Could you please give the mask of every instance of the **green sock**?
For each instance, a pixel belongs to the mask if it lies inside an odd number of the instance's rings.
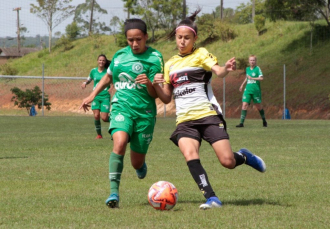
[[[245,120],[247,114],[247,110],[242,110],[241,113],[240,123],[242,123],[243,124]]]
[[[266,121],[264,111],[262,108],[259,112],[261,117],[264,122]]]
[[[94,122],[97,134],[100,135],[101,135],[101,121],[99,120],[94,120]]]
[[[110,188],[110,194],[115,193],[119,194],[119,188],[121,175],[123,170],[123,164],[124,156],[116,154],[112,152],[110,156],[109,163],[109,170]]]

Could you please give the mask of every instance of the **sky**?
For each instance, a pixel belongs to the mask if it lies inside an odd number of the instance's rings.
[[[16,30],[17,32],[17,11],[12,10],[18,7],[22,7],[19,13],[19,19],[21,26],[26,27],[28,32],[24,34],[26,37],[30,36],[34,37],[37,35],[43,36],[48,34],[47,26],[42,20],[30,12],[30,4],[38,5],[36,0],[0,0],[0,37],[17,37]],[[126,18],[127,14],[124,9],[122,0],[97,0],[103,9],[108,11],[108,15],[93,15],[103,21],[109,26],[110,21],[113,16],[117,16],[123,20]],[[186,3],[190,10],[189,13],[195,10],[198,6],[202,7],[202,13],[211,13],[216,7],[220,5],[220,0],[186,0]],[[251,0],[224,0],[224,8],[232,8],[234,9],[242,3],[247,4]],[[53,34],[58,31],[64,34],[65,32],[65,27],[72,22],[73,16],[67,19],[53,29]],[[71,5],[76,6],[85,2],[85,0],[73,0]]]

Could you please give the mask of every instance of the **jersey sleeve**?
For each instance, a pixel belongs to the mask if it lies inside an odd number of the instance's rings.
[[[258,77],[263,77],[263,74],[259,66],[258,68]]]
[[[158,52],[156,53],[158,54],[152,54],[155,55],[153,62],[154,62],[151,66],[149,70],[148,78],[152,81],[153,81],[154,77],[157,73],[163,73],[164,71],[164,63],[162,55]]]
[[[92,82],[90,81],[94,80],[93,71],[94,73],[93,69],[94,70],[93,68],[90,72],[88,77],[87,78],[87,82]]]
[[[210,53],[204,48],[200,48],[200,53],[201,63],[203,67],[206,71],[211,71],[212,67],[218,63],[217,59],[214,55]]]
[[[165,84],[171,84],[170,82],[169,71],[170,61],[167,61],[164,68],[164,76]]]

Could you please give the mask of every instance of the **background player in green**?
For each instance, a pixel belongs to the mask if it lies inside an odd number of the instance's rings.
[[[108,86],[95,97],[92,103],[91,108],[93,112],[94,116],[94,122],[97,135],[96,139],[102,139],[101,124],[100,118],[101,119],[105,122],[109,122],[110,101],[109,86]],[[104,54],[102,54],[97,57],[98,67],[92,69],[90,72],[89,76],[86,81],[82,83],[81,88],[85,89],[88,84],[92,81],[94,81],[94,85],[93,90],[94,90],[99,82],[106,73],[107,69],[110,65],[110,61],[108,60]]]
[[[116,90],[111,102],[111,109],[109,133],[111,134],[113,141],[113,149],[110,156],[109,163],[110,195],[106,201],[106,205],[111,208],[115,208],[119,206],[119,188],[121,176],[123,169],[123,162],[127,144],[130,141],[130,151],[131,163],[136,172],[139,179],[143,179],[147,173],[147,167],[145,161],[148,148],[153,136],[154,127],[156,119],[156,108],[155,99],[157,95],[152,83],[155,74],[163,72],[163,56],[156,50],[145,45],[148,38],[147,29],[145,22],[139,19],[127,19],[124,25],[128,46],[116,52],[108,69],[106,74],[99,83],[95,90],[88,97],[84,99],[80,108],[88,111],[88,104],[93,100],[97,93],[101,91],[112,82]]]
[[[257,59],[258,58],[254,55],[250,55],[249,58],[249,62],[250,66],[246,68],[246,77],[239,89],[239,91],[242,91],[244,85],[247,81],[247,84],[242,97],[242,107],[240,123],[235,127],[244,127],[244,123],[247,113],[248,106],[250,103],[253,98],[253,100],[254,104],[258,110],[263,121],[263,126],[267,128],[267,123],[265,118],[265,114],[263,109],[261,105],[262,100],[261,93],[260,81],[264,80],[263,75],[263,74],[259,66],[256,65]]]

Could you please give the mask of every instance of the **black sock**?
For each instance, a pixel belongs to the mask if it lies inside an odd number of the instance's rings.
[[[244,155],[238,152],[234,152],[234,157],[236,161],[236,163],[235,167],[236,167],[245,163],[246,159]]]
[[[200,190],[203,194],[206,199],[211,198],[209,197],[215,196],[215,194],[209,182],[206,172],[202,166],[199,159],[195,159],[187,162],[188,167],[192,176],[194,179]]]

